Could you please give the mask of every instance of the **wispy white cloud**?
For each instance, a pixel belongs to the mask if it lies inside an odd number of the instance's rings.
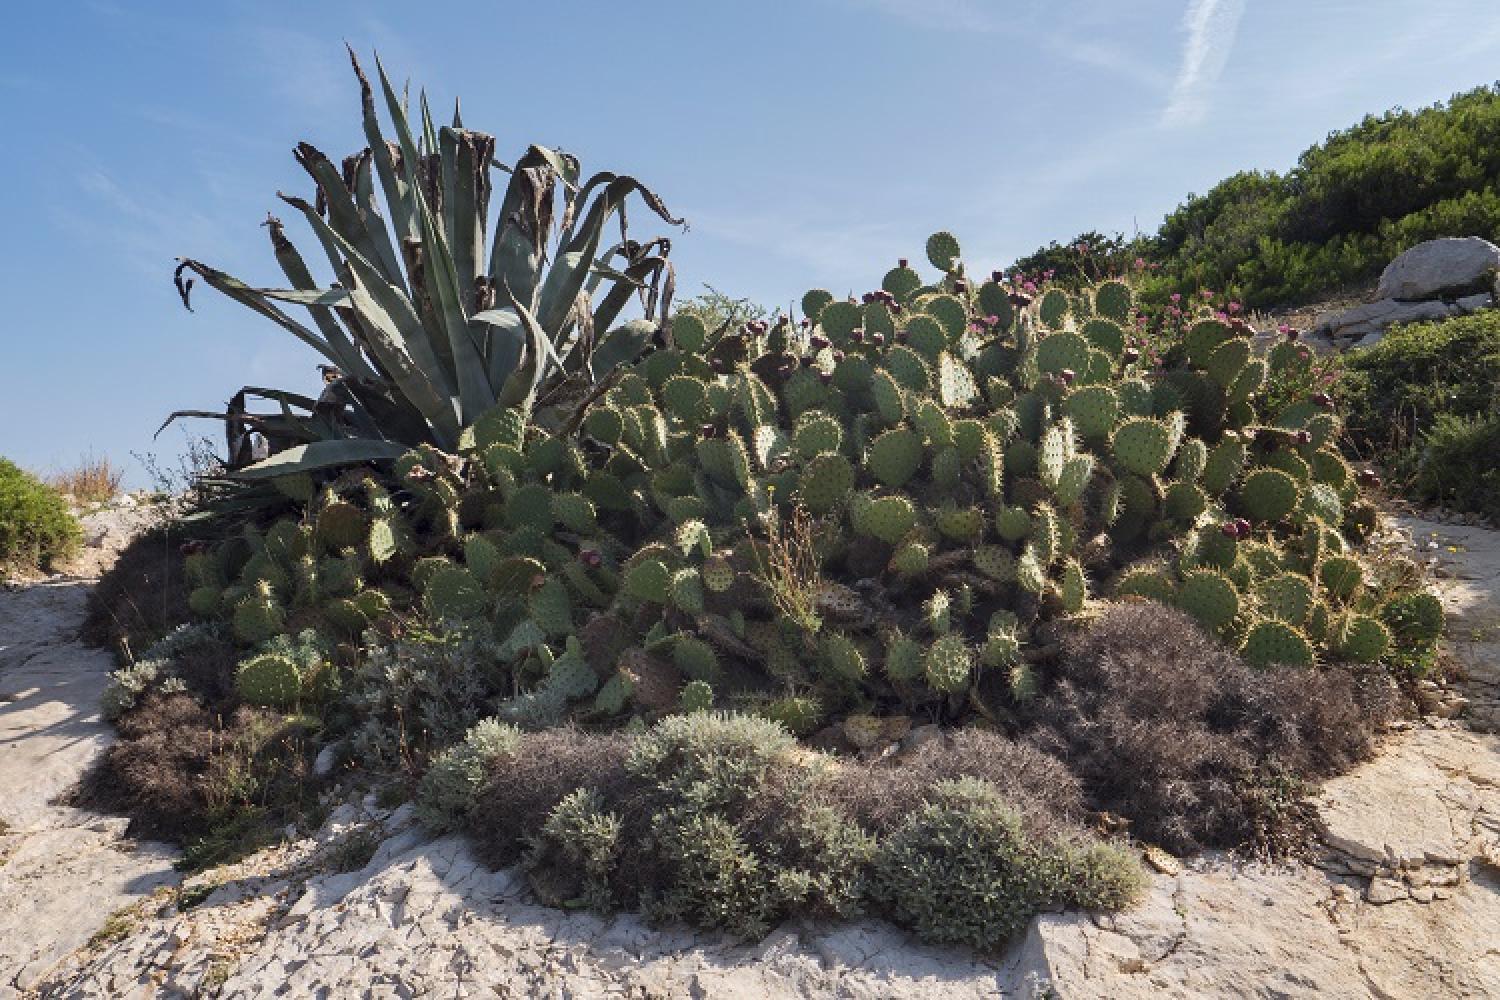
[[[1031,1],[1001,6],[981,0],[844,0],[853,5],[872,9],[918,26],[936,30],[1004,35],[1015,45],[1031,45],[1078,64],[1112,73],[1153,89],[1165,89],[1168,81],[1160,70],[1127,49],[1099,39],[1121,14],[1088,6],[1075,9]]]
[[[1162,124],[1170,128],[1199,123],[1209,111],[1210,91],[1225,69],[1245,7],[1245,0],[1189,0],[1182,24],[1186,36],[1178,73],[1162,115]]]

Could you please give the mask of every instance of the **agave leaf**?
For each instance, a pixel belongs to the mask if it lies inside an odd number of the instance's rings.
[[[356,290],[352,295],[352,301],[359,316],[372,335],[372,342],[381,345],[380,357],[401,389],[428,421],[440,446],[450,448],[455,446],[461,425],[452,395],[442,393],[424,374],[421,368],[401,348],[404,338],[389,316],[372,297],[362,290]]]
[[[427,334],[409,298],[399,289],[384,281],[378,270],[324,221],[309,203],[299,198],[282,195],[283,200],[302,211],[314,230],[328,235],[336,244],[382,315],[381,328],[393,336],[387,338],[430,384],[432,393],[451,398],[456,395],[451,375],[438,360]],[[391,360],[382,351],[376,355],[396,379],[400,380]],[[426,414],[428,409],[419,402],[419,406]]]
[[[266,479],[340,466],[367,462],[393,460],[409,450],[405,445],[389,441],[360,439],[320,440],[287,449],[234,473],[235,478],[249,480]]]
[[[339,359],[337,363],[344,374],[374,378],[375,373],[354,341],[345,331],[330,309],[311,306],[309,310],[321,333]],[[286,237],[281,221],[269,215],[266,224],[274,253],[285,276],[297,289],[316,290],[317,285],[295,245]]]
[[[296,148],[296,159],[318,186],[327,209],[329,226],[347,242],[358,249],[365,259],[376,265],[385,279],[397,288],[405,288],[400,266],[387,240],[383,245],[374,239],[341,176],[324,154],[309,143],[302,142]],[[388,259],[385,253],[393,253]]]
[[[368,414],[370,423],[363,431],[363,437],[378,437],[410,443],[425,442],[435,443],[432,431],[422,414],[403,393],[390,393],[383,384],[368,380],[344,378],[329,386],[327,391],[347,398],[356,413],[363,412]]]
[[[186,286],[181,283],[181,272],[185,269],[192,270],[202,277],[209,286],[258,313],[271,319],[316,350],[334,364],[340,364],[339,353],[329,344],[315,333],[298,323],[284,312],[270,303],[265,296],[233,276],[190,258],[179,258],[179,266],[177,270],[178,286],[183,298],[184,304],[188,304]]]
[[[385,194],[386,202],[399,239],[413,238],[417,235],[403,172],[397,169],[390,146],[382,135],[375,106],[373,89],[352,48],[347,46],[352,66],[360,85],[364,132]]]
[[[659,329],[657,323],[636,318],[612,330],[602,338],[593,351],[589,361],[595,379],[602,378],[620,365],[633,361],[651,341]]]
[[[368,230],[375,241],[382,258],[398,265],[398,285],[400,284],[399,257],[374,190],[371,165],[374,155],[373,150],[367,149],[356,155],[352,176],[346,179]]]
[[[505,307],[477,313],[471,320],[477,324],[485,324],[486,345],[484,350],[488,367],[490,384],[494,386],[503,386],[521,361],[527,340],[527,334],[519,315],[514,308]]]
[[[469,278],[466,286],[463,273],[466,269],[459,263],[462,253],[455,240],[458,205],[455,196],[457,185],[459,136],[451,129],[444,127],[439,134],[439,167],[442,194],[441,203],[436,208],[441,210],[441,224],[450,252],[453,256],[462,303],[471,307],[474,301],[472,282],[472,267],[468,268]],[[466,207],[473,212],[472,202]]]
[[[352,301],[351,293],[346,289],[338,288],[306,290],[302,289],[266,289],[254,289],[258,294],[274,300],[313,307],[349,307]]]
[[[518,405],[529,411],[535,402],[539,388],[554,364],[561,370],[562,362],[555,349],[550,338],[532,313],[515,298],[507,286],[502,289],[522,323],[530,342],[530,350],[525,360],[525,366],[517,369],[508,382],[500,402],[506,405]]]
[[[462,302],[453,258],[442,232],[417,182],[415,170],[419,163],[405,115],[383,69],[376,60],[386,97],[389,111],[407,162],[408,183],[412,188],[413,200],[421,228],[427,257],[426,270],[429,286],[435,293],[439,315],[445,328],[453,366],[452,374],[457,381],[462,409],[460,424],[465,425],[496,404],[496,395],[489,382],[486,369],[470,331],[467,311]],[[431,127],[424,94],[421,99],[425,126]]]
[[[577,221],[576,208],[587,203],[588,196],[597,188],[602,186],[606,189],[622,185],[629,189],[620,195],[621,202],[630,191],[637,192],[652,210],[668,224],[680,226],[684,224],[684,220],[671,215],[663,200],[650,189],[631,176],[606,171],[597,173],[590,178],[570,201],[562,221],[563,232],[561,240],[565,245],[572,242],[578,237],[573,228]],[[626,238],[622,222],[622,241]]]
[[[475,282],[482,269],[488,211],[491,188],[487,164],[494,146],[494,138],[480,133],[444,129],[439,138],[444,142],[445,172],[445,210],[447,234],[465,307],[479,308]],[[450,158],[453,162],[451,183],[446,177]],[[451,158],[449,152],[450,144],[454,148]]]
[[[240,391],[245,394],[276,401],[284,406],[289,405],[298,406],[310,412],[317,408],[317,401],[305,395],[279,389],[249,386],[245,386]]]
[[[646,279],[660,273],[667,265],[666,258],[654,256],[628,265],[624,271],[621,280],[617,280],[596,307],[593,316],[593,325],[596,330],[609,330],[636,290],[645,287]]]
[[[556,336],[562,329],[598,252],[605,226],[616,211],[621,211],[626,198],[633,193],[640,193],[663,218],[676,225],[683,220],[673,218],[658,198],[633,177],[600,173],[590,180],[584,192],[601,183],[603,187],[576,228],[568,226],[561,251],[550,270],[541,290],[538,311],[539,322]]]
[[[425,90],[419,91],[419,101],[423,128],[422,139],[423,151],[428,154],[436,154],[439,150],[439,141]]]
[[[498,217],[490,264],[491,287],[508,286],[516,297],[530,306],[535,306],[535,294],[552,219],[555,183],[559,175],[547,150],[534,146],[518,161],[507,186]]]

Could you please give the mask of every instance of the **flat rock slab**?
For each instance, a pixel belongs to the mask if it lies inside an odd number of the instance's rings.
[[[55,579],[0,593],[0,824],[0,1000],[25,994],[59,962],[85,944],[116,910],[175,880],[171,852],[160,845],[138,844],[123,838],[126,823],[55,804],[55,799],[73,786],[114,736],[98,714],[99,699],[114,663],[106,653],[81,646],[75,639],[88,584],[77,579]]]
[[[632,914],[605,916],[540,907],[530,900],[519,871],[487,871],[457,837],[431,841],[397,829],[364,870],[353,873],[272,871],[250,891],[241,891],[238,876],[253,869],[243,865],[201,904],[182,914],[169,907],[143,922],[140,931],[99,951],[70,975],[44,984],[48,997],[134,996],[151,990],[162,996],[195,996],[207,981],[219,984],[219,996],[243,998],[324,996],[681,997],[745,998],[822,997],[956,999],[1035,995],[1024,972],[994,961],[920,945],[895,928],[874,921],[825,926],[789,924],[753,944],[679,928],[652,928]],[[282,859],[317,852],[315,846],[271,853]]]
[[[1394,871],[1418,868],[1427,865],[1460,865],[1481,853],[1489,826],[1500,831],[1500,740],[1456,728],[1410,730],[1389,741],[1377,758],[1327,783],[1317,801],[1317,820],[1324,842],[1338,852]]]
[[[1321,318],[1316,330],[1334,338],[1359,339],[1379,336],[1392,325],[1444,319],[1456,314],[1457,308],[1440,300],[1407,302],[1386,298],[1375,302],[1357,306],[1343,312]]]
[[[1144,905],[1112,919],[1079,914],[1047,915],[1035,922],[1024,945],[1022,964],[1050,982],[1060,997],[1125,999],[1214,997],[1315,998],[1500,997],[1500,955],[1493,932],[1500,924],[1500,883],[1483,870],[1440,902],[1425,904],[1409,899],[1384,906],[1365,902],[1359,886],[1312,868],[1235,867],[1221,860],[1198,865],[1176,877],[1158,876]]]

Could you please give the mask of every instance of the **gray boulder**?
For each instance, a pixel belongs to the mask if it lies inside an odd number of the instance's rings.
[[[1500,270],[1500,247],[1479,237],[1437,239],[1418,244],[1396,258],[1382,272],[1376,292],[1378,298],[1411,301],[1448,297],[1492,289],[1496,272]]]

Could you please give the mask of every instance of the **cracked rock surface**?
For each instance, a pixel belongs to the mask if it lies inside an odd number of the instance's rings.
[[[13,998],[37,984],[62,960],[88,941],[113,911],[174,880],[171,852],[160,845],[142,844],[122,837],[128,821],[97,816],[52,803],[73,785],[112,738],[112,729],[99,718],[98,701],[114,663],[107,652],[82,647],[75,639],[89,580],[74,576],[59,576],[0,593],[0,1000]],[[139,511],[106,510],[82,519],[90,543],[73,568],[95,572],[122,548]]]

